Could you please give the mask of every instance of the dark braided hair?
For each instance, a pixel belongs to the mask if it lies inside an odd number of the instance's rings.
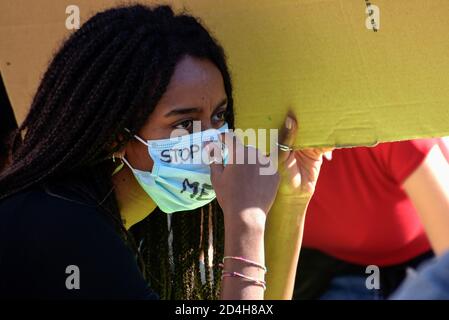
[[[187,14],[175,15],[169,6],[150,7],[141,5],[133,5],[106,10],[95,15],[65,41],[55,55],[41,81],[26,119],[16,132],[12,144],[12,163],[0,176],[0,199],[32,186],[65,183],[87,199],[91,200],[115,221],[118,232],[128,244],[138,250],[142,270],[154,290],[164,299],[216,299],[219,294],[220,275],[217,266],[223,255],[223,219],[221,209],[215,201],[197,210],[174,214],[171,221],[173,262],[169,253],[169,238],[167,215],[157,209],[133,229],[134,238],[124,227],[113,188],[111,176],[116,166],[111,159],[113,153],[121,149],[143,125],[166,90],[177,63],[186,55],[210,60],[221,71],[228,102],[227,122],[232,129],[234,124],[232,88],[223,50],[198,20]],[[201,281],[199,271],[199,256],[204,250],[206,254],[206,284]],[[207,249],[210,244],[209,232],[212,232],[214,249],[212,268],[208,266]],[[125,128],[131,132],[126,134]]]

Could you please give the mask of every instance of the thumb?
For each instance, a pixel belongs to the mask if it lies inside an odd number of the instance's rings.
[[[293,145],[296,135],[298,125],[295,117],[293,113],[289,111],[285,118],[284,123],[279,133],[279,138],[278,143],[284,146],[288,146],[289,147]],[[279,158],[279,163],[283,163],[289,158],[291,151],[284,151],[279,148],[279,153],[278,160]]]

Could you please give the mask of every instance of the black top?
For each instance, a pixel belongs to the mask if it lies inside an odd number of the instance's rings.
[[[36,188],[18,193],[0,201],[0,298],[84,299],[156,299],[157,297],[148,287],[139,269],[134,255],[117,233],[111,219],[100,209],[94,205],[90,205],[75,196],[60,197],[41,188]]]

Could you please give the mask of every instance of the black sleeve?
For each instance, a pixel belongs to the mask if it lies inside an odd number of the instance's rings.
[[[94,207],[45,195],[35,193],[27,197],[25,205],[20,206],[19,214],[20,218],[18,238],[12,246],[17,256],[11,255],[11,259],[16,259],[15,264],[26,266],[21,274],[11,268],[9,277],[17,278],[16,284],[12,285],[18,295],[25,297],[71,299],[154,299],[158,297],[148,287],[137,265],[134,255],[117,233],[109,219],[98,209]]]

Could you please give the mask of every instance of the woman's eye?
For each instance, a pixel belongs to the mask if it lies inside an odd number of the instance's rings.
[[[191,120],[185,120],[181,122],[176,125],[175,126],[176,129],[181,129],[188,130],[192,127],[193,121]]]
[[[225,121],[226,111],[222,111],[220,112],[219,112],[214,115],[214,119],[212,120],[216,121],[221,122]]]

